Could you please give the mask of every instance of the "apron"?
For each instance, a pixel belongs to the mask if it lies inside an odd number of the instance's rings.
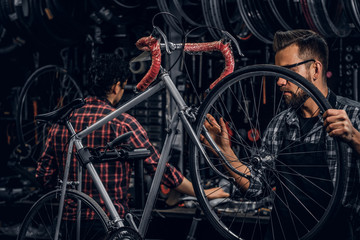
[[[320,219],[324,212],[320,206],[327,206],[330,198],[327,193],[331,194],[333,190],[333,184],[332,184],[328,167],[316,167],[319,166],[327,166],[325,151],[325,141],[321,140],[319,144],[306,143],[302,144],[289,140],[284,140],[282,149],[285,149],[280,153],[287,153],[280,155],[276,164],[276,169],[282,174],[278,176],[276,187],[276,195],[271,215],[271,219],[265,237],[266,240],[281,240],[285,239],[289,240],[298,239],[305,234],[317,223],[316,219]],[[348,239],[352,239],[352,237],[347,237],[343,234],[349,226],[349,221],[346,221],[345,215],[336,219],[335,223],[322,230],[317,239],[339,239],[343,240]],[[294,172],[310,177],[305,179],[300,176],[295,175]],[[330,181],[319,180],[317,179],[326,179]],[[313,200],[309,199],[309,195]]]
[[[276,168],[283,172],[283,176],[278,176],[284,183],[277,182],[276,191],[277,196],[274,201],[273,209],[271,215],[271,220],[268,226],[264,239],[269,240],[280,240],[284,239],[291,240],[296,239],[306,232],[306,227],[312,227],[316,222],[313,217],[305,211],[303,206],[299,206],[297,199],[289,193],[294,191],[294,195],[299,198],[304,195],[300,190],[295,188],[291,183],[292,182],[297,185],[302,189],[306,189],[306,193],[320,203],[320,205],[324,205],[329,201],[329,197],[323,192],[316,188],[313,184],[291,174],[294,171],[285,166],[290,163],[296,171],[307,176],[314,176],[331,180],[328,168],[317,168],[316,165],[327,165],[325,152],[321,152],[325,149],[325,133],[322,138],[319,142],[322,144],[313,144],[309,143],[300,145],[290,140],[284,140],[281,149],[286,149],[283,153],[289,153],[280,156],[279,160],[276,164]],[[340,210],[339,215],[335,217],[333,222],[324,228],[315,239],[320,240],[324,239],[329,240],[354,240],[353,233],[347,212]],[[302,198],[306,205],[315,215],[318,219],[324,212],[311,200]],[[331,182],[311,180],[316,184],[321,185],[321,189],[325,189],[329,193],[333,192],[333,186]],[[330,90],[328,100],[332,106],[336,107],[336,95]],[[295,214],[290,214],[290,212],[283,202],[287,203]],[[314,165],[314,167],[301,168],[301,165]],[[301,221],[291,216],[297,214]],[[304,129],[304,125],[299,118],[300,124]],[[292,148],[287,148],[290,144],[294,144]],[[288,190],[281,186],[288,185]],[[292,226],[294,221],[296,229]],[[310,129],[304,130],[309,131]]]
[[[324,206],[329,202],[330,198],[327,194],[318,189],[322,189],[331,194],[332,190],[332,185],[328,168],[320,167],[315,167],[319,165],[327,165],[324,150],[326,146],[317,144],[300,144],[296,142],[284,139],[281,154],[276,162],[276,170],[282,173],[277,176],[276,195],[271,216],[271,222],[269,226],[266,239],[297,239],[304,234],[316,224],[314,217],[318,219],[322,216],[323,212],[319,205]],[[300,176],[301,175],[312,177],[310,182]],[[324,179],[328,179],[329,181],[316,180],[317,178]],[[314,200],[310,200],[307,196],[311,196]],[[313,217],[310,213],[314,214]],[[299,173],[299,177],[296,173]]]

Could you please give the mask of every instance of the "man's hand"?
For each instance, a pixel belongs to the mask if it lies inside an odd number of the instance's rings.
[[[331,137],[337,137],[341,138],[344,142],[351,142],[355,134],[356,129],[353,126],[347,114],[344,110],[332,109],[328,109],[323,115],[324,121],[324,125],[326,128],[326,130]]]
[[[356,151],[360,154],[360,134],[358,130],[354,128],[347,114],[344,110],[332,109],[328,109],[323,115],[324,121],[324,125],[326,128],[326,130],[331,137],[339,137],[343,141],[349,143],[354,149]]]

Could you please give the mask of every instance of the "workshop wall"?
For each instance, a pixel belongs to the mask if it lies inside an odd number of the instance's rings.
[[[136,40],[152,33],[152,21],[164,31],[172,41],[183,41],[186,33],[186,41],[191,42],[210,41],[217,40],[223,37],[220,30],[226,30],[237,40],[244,57],[235,50],[236,68],[257,63],[273,63],[272,42],[275,31],[301,28],[312,29],[327,38],[330,47],[329,86],[337,93],[359,101],[360,25],[360,2],[352,1],[355,5],[351,5],[349,1],[289,1],[273,0],[269,1],[239,0],[105,0],[0,0],[0,125],[0,148],[2,152],[0,163],[0,204],[15,201],[30,195],[37,186],[32,176],[35,162],[41,152],[42,137],[46,136],[46,129],[38,130],[33,120],[34,115],[46,112],[59,106],[59,100],[63,104],[75,97],[87,95],[86,70],[93,57],[102,52],[115,52],[129,60],[142,53],[134,47]],[[215,77],[219,75],[223,64],[221,57],[216,54],[188,55],[184,59],[176,63],[176,58],[167,56],[163,57],[176,65],[170,73],[190,104],[199,104],[189,78],[195,83],[195,89],[200,92],[204,92]],[[130,112],[143,124],[155,146],[160,147],[164,139],[167,117],[162,110],[169,107],[166,102],[167,97],[165,92],[145,102]],[[133,74],[129,82],[124,101],[132,96],[131,90],[146,72],[149,65],[148,61],[129,65]],[[173,164],[179,164],[179,159],[187,159],[186,137],[178,154],[174,154]],[[158,12],[169,12],[178,18],[164,14],[153,18]],[[185,74],[184,64],[186,64],[189,75]],[[181,168],[187,168],[186,163],[181,162]],[[60,79],[66,79],[65,83],[59,85]]]

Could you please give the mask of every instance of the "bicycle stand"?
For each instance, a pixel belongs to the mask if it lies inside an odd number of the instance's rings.
[[[201,220],[200,213],[201,215],[201,210],[197,205],[195,213],[193,217],[189,232],[187,237],[186,240],[196,240],[195,234],[198,224]]]

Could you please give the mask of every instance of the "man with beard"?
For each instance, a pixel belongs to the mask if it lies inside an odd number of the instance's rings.
[[[309,30],[294,30],[283,32],[277,32],[274,37],[273,47],[275,54],[275,64],[289,69],[301,75],[318,88],[334,108],[327,110],[321,117],[317,104],[303,91],[296,85],[281,78],[277,79],[277,84],[282,92],[286,103],[290,108],[277,115],[268,125],[262,140],[262,149],[266,149],[266,153],[270,156],[276,156],[271,163],[267,162],[266,166],[276,166],[277,171],[279,166],[275,161],[294,165],[299,164],[327,165],[329,167],[315,173],[317,177],[328,180],[323,189],[331,193],[333,188],[331,180],[336,166],[335,161],[328,161],[333,153],[327,152],[328,160],[323,152],[329,144],[333,144],[333,139],[328,137],[335,137],[346,144],[346,156],[345,162],[350,174],[347,176],[344,195],[340,212],[335,218],[334,222],[325,227],[320,233],[318,239],[359,239],[359,210],[360,206],[359,181],[360,171],[358,167],[360,163],[360,121],[359,116],[360,104],[347,98],[337,96],[328,88],[326,76],[328,64],[328,47],[326,41],[318,34]],[[229,171],[230,175],[235,178],[237,183],[244,191],[256,197],[262,195],[265,187],[266,171],[255,171],[241,162],[231,148],[226,125],[223,119],[219,119],[219,123],[209,115],[205,125],[214,140],[233,167],[244,173],[252,176],[252,182],[237,175],[234,171]],[[298,223],[295,230],[291,223],[292,211],[298,210],[288,208],[279,200],[279,196],[284,196],[284,199],[291,199],[293,194],[289,189],[281,190],[277,185],[276,194],[270,223],[264,239],[296,239],[306,233],[299,233]],[[317,201],[323,201],[325,194],[321,193],[313,184],[303,183],[304,189],[296,189],[298,197],[305,191]],[[305,216],[301,223],[307,223],[311,221],[311,217]],[[285,155],[284,148],[290,145],[295,146],[287,149]],[[306,176],[308,169],[301,173]],[[325,127],[328,136],[323,132]],[[306,202],[309,206],[313,203]],[[352,233],[356,231],[356,236]]]

